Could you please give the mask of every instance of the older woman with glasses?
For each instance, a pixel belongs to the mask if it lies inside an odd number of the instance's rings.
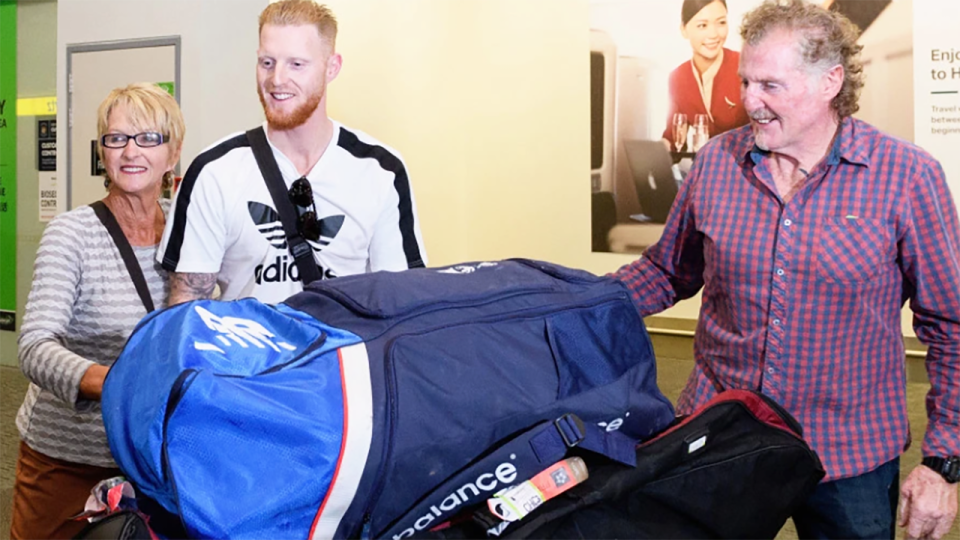
[[[136,324],[146,313],[165,306],[170,289],[166,273],[154,259],[165,223],[169,202],[160,198],[162,190],[170,186],[186,129],[178,104],[169,94],[152,84],[134,84],[113,90],[99,107],[100,156],[105,166],[106,195],[101,201],[69,211],[51,221],[42,235],[19,341],[19,363],[31,383],[16,420],[21,439],[14,487],[11,538],[72,538],[85,524],[69,519],[82,511],[91,489],[100,481],[120,474],[110,454],[101,417],[100,400],[104,378]]]

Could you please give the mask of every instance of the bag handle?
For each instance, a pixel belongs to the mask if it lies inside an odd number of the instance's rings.
[[[128,241],[114,215],[102,200],[89,204],[109,233],[118,249],[141,300],[148,313],[154,311],[155,307],[147,284],[138,261]]]
[[[246,135],[266,185],[269,190],[283,227],[289,251],[297,263],[301,281],[304,285],[322,278],[312,249],[299,232],[296,225],[296,211],[287,194],[287,189],[262,126],[247,131]]]

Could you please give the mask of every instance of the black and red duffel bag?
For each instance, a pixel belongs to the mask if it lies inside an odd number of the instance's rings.
[[[794,511],[805,501],[825,474],[818,456],[802,439],[802,428],[788,412],[762,394],[744,390],[729,390],[721,393],[692,415],[678,419],[674,425],[637,447],[637,466],[633,468],[584,454],[589,472],[589,480],[548,501],[524,519],[506,525],[481,512],[436,534],[444,538],[498,536],[502,538],[774,538]]]

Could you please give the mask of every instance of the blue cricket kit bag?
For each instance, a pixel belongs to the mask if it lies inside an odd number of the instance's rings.
[[[342,277],[313,284],[275,308],[250,299],[232,302],[196,301],[153,313],[138,326],[105,381],[102,406],[109,441],[115,460],[142,493],[181,518],[188,535],[207,538],[295,538],[368,537],[403,538],[421,535],[509,485],[520,483],[572,452],[598,454],[628,465],[636,464],[636,443],[664,429],[674,418],[673,408],[656,386],[655,362],[649,338],[624,286],[616,280],[537,261],[513,260]]]

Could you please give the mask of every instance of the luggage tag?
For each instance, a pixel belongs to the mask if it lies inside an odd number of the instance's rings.
[[[546,501],[564,492],[587,479],[589,474],[582,458],[578,457],[572,457],[557,462],[528,480],[518,485],[506,489],[487,501],[488,508],[493,515],[507,522],[518,521],[532,512]]]

